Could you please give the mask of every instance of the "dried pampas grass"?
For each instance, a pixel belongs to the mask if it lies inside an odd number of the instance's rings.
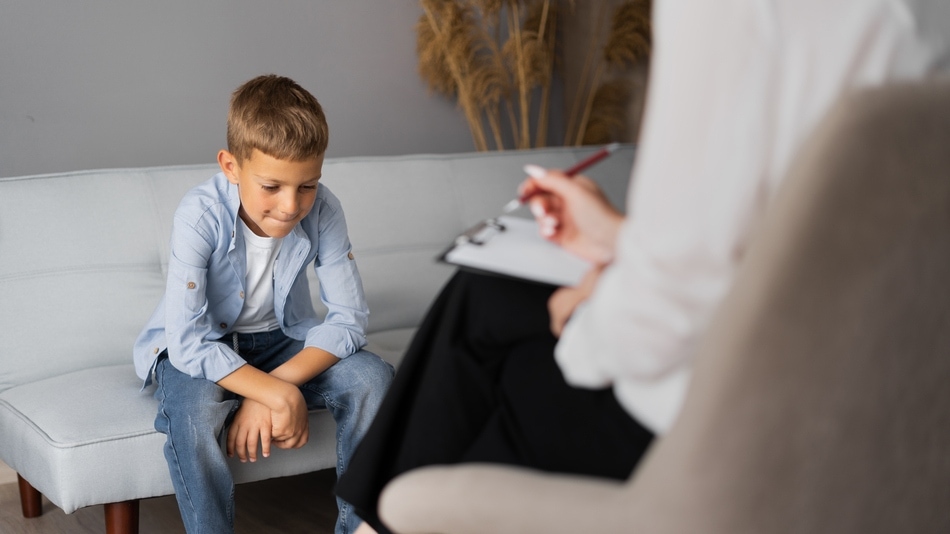
[[[416,27],[420,75],[432,91],[456,98],[467,119],[477,151],[489,149],[484,125],[490,128],[495,149],[505,149],[506,132],[515,148],[543,146],[546,136],[550,86],[553,76],[556,29],[556,0],[420,0],[424,13]],[[502,118],[508,116],[508,131],[504,130]],[[532,126],[535,132],[532,142]]]
[[[474,17],[472,8],[463,3],[450,0],[422,0],[423,14],[417,24],[417,52],[419,59],[419,73],[432,90],[456,97],[468,121],[477,150],[487,150],[487,143],[480,122],[480,113],[477,99],[473,92],[471,81],[481,67],[477,60],[480,44],[470,29]]]
[[[628,125],[627,116],[627,109],[633,89],[633,82],[623,77],[603,83],[594,93],[590,116],[581,143],[585,145],[600,144],[606,144],[626,137]]]
[[[626,109],[632,93],[632,84],[624,77],[634,68],[649,57],[651,46],[652,32],[650,23],[651,9],[651,0],[628,0],[617,6],[609,20],[609,29],[601,47],[592,42],[583,70],[582,83],[590,82],[579,89],[568,121],[567,144],[581,145],[615,141],[628,133],[616,123],[619,119],[626,120]],[[599,26],[606,27],[606,3],[602,3],[596,16]],[[603,32],[594,31],[594,37],[600,36]],[[595,52],[599,48],[601,52],[599,56]]]
[[[509,145],[519,149],[547,145],[548,118],[557,54],[558,20],[563,6],[574,8],[574,0],[419,0],[423,13],[416,25],[418,72],[431,91],[456,99],[467,120],[476,150],[489,150],[489,139],[495,149],[501,150]],[[592,44],[581,78],[586,83],[570,113],[565,144],[575,144],[614,141],[623,133],[621,110],[629,99],[630,87],[610,77],[638,63],[650,53],[650,0],[625,1],[614,11],[607,31],[607,5],[615,2],[598,0],[604,31],[595,32],[601,38]]]

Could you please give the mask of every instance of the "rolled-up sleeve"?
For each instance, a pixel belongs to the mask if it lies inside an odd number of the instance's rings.
[[[322,349],[340,358],[344,358],[360,350],[366,343],[365,333],[368,323],[369,312],[360,275],[349,238],[343,210],[337,198],[324,187],[319,226],[318,253],[313,266],[320,285],[320,298],[328,311],[323,321],[308,331],[305,344]]]
[[[169,360],[179,370],[195,378],[202,378],[216,382],[247,363],[226,345],[211,339],[213,318],[209,314],[208,283],[208,270],[214,245],[211,240],[202,235],[199,229],[185,221],[176,218],[173,227],[165,300],[165,325]]]

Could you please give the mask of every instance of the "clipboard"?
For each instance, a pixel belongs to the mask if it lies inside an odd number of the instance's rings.
[[[440,261],[473,271],[500,275],[558,286],[573,286],[578,284],[588,270],[592,267],[591,263],[568,252],[540,236],[536,222],[532,219],[510,216],[502,216],[482,221],[459,235],[448,249],[439,257]]]

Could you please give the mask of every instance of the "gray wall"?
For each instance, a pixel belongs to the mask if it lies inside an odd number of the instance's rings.
[[[421,12],[417,0],[165,0],[151,3],[140,0],[0,0],[0,177],[96,168],[213,162],[217,151],[225,145],[225,119],[230,91],[257,74],[276,73],[292,77],[316,95],[327,111],[331,134],[328,157],[466,151],[474,149],[464,118],[453,102],[429,94],[416,72],[414,26]]]

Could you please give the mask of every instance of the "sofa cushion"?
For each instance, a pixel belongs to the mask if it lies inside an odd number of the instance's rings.
[[[369,334],[366,349],[376,354],[397,368],[417,329],[417,327],[404,328],[393,329]]]
[[[152,427],[158,404],[152,397],[154,386],[143,391],[131,364],[86,369],[16,387],[0,392],[0,436],[4,437],[4,459],[16,472],[29,473],[29,482],[68,514],[83,506],[173,494],[173,490],[163,454],[164,436]],[[317,410],[310,413],[310,441],[303,448],[289,451],[276,449],[267,460],[243,464],[235,460],[230,463],[236,482],[246,482],[316,470],[335,464],[335,425],[327,410]]]

